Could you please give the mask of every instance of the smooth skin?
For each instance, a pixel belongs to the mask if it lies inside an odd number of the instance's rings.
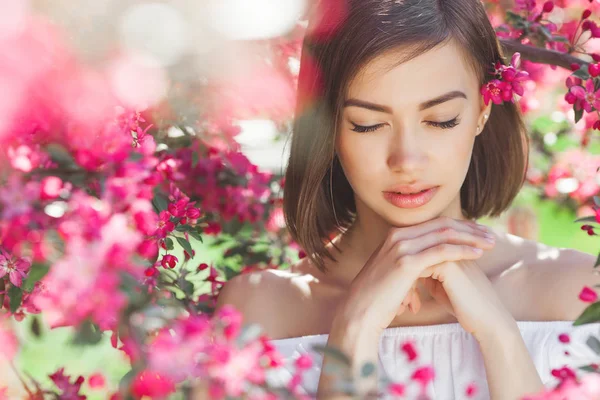
[[[593,268],[595,256],[568,249],[556,248],[488,228],[479,228],[461,214],[460,191],[469,166],[475,138],[489,119],[491,104],[485,105],[474,74],[452,41],[398,66],[391,67],[397,58],[394,53],[385,54],[366,65],[350,85],[346,100],[353,100],[344,110],[336,140],[336,152],[355,194],[357,217],[352,227],[334,240],[340,252],[329,246],[337,261],[327,260],[328,273],[322,273],[305,257],[288,271],[268,270],[237,276],[223,286],[216,309],[230,303],[243,313],[245,323],[258,323],[272,339],[329,333],[328,343],[347,352],[356,367],[367,361],[376,362],[379,336],[385,327],[445,324],[457,321],[477,338],[484,359],[491,398],[495,400],[515,399],[543,388],[515,321],[575,320],[587,306],[577,298],[584,285],[600,284]],[[382,193],[395,185],[415,183],[440,186],[430,203],[416,209],[401,209],[386,201]],[[424,109],[424,103],[453,90],[465,94]],[[318,398],[347,398],[330,396],[330,377],[322,372]],[[374,380],[359,383],[361,393],[374,388]],[[357,126],[371,126],[370,132],[357,132]],[[495,243],[489,243],[483,230],[495,238]],[[481,248],[484,255],[473,253],[469,248]],[[404,312],[409,304],[417,313]],[[580,233],[574,225],[572,229],[573,234]]]

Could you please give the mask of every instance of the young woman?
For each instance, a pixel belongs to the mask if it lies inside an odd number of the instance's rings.
[[[299,99],[284,187],[284,206],[288,229],[308,255],[288,271],[269,270],[236,277],[224,286],[218,305],[232,304],[244,314],[245,323],[258,323],[290,360],[318,343],[339,348],[349,356],[356,372],[367,361],[373,362],[390,377],[407,383],[415,366],[408,363],[400,345],[410,338],[419,352],[418,365],[433,365],[436,377],[425,387],[428,396],[438,399],[465,399],[468,385],[475,382],[478,392],[473,398],[516,399],[556,382],[549,371],[568,362],[557,336],[572,331],[582,343],[598,326],[571,327],[573,321],[587,305],[577,298],[583,286],[600,283],[593,271],[595,257],[572,250],[554,248],[478,225],[475,221],[482,216],[497,216],[507,209],[523,184],[527,165],[528,141],[523,120],[515,103],[486,104],[479,89],[492,78],[488,71],[497,61],[506,62],[481,0],[352,0],[340,3],[341,18],[331,23],[327,34],[308,34],[304,43],[299,82]],[[326,355],[305,375],[301,386],[306,393],[322,398],[343,398],[322,367],[332,361]],[[371,377],[357,380],[360,393],[374,389],[377,382]]]

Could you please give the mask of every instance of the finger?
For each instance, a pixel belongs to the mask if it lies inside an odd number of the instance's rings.
[[[402,303],[404,305],[408,307],[412,301],[413,299],[415,284],[413,284],[407,293],[406,297],[405,298]]]
[[[415,294],[413,298],[413,302],[411,304],[411,309],[415,315],[420,310],[421,306],[420,294],[418,288],[415,288]]]
[[[440,217],[417,225],[406,227],[396,228],[392,228],[390,236],[393,242],[416,237],[421,236],[434,231],[448,229],[452,229],[479,234],[492,233],[484,226],[468,220],[458,220],[447,217]]]
[[[425,278],[431,275],[431,271],[426,271],[429,267],[438,264],[449,261],[474,260],[480,257],[483,253],[482,249],[468,245],[460,244],[441,243],[415,254],[409,254],[399,255],[396,263],[399,269],[406,269],[418,274],[418,277]]]
[[[495,245],[495,240],[482,235],[474,234],[460,230],[450,228],[445,230],[432,232],[419,237],[411,238],[396,243],[394,250],[398,257],[405,255],[414,255],[422,252],[426,250],[442,244],[467,245],[484,250],[492,249]]]

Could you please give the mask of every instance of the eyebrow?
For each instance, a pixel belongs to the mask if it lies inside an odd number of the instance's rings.
[[[454,90],[432,99],[428,100],[424,102],[419,105],[419,111],[423,111],[443,103],[451,100],[455,98],[462,98],[467,99],[466,94],[461,91]],[[363,108],[368,109],[374,111],[387,113],[392,115],[392,110],[390,107],[365,101],[356,99],[349,99],[344,102],[344,107],[354,106]]]

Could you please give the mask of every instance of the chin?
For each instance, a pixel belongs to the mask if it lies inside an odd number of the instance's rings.
[[[442,212],[438,212],[424,209],[427,207],[421,207],[421,208],[406,210],[399,210],[393,213],[385,215],[381,215],[386,221],[390,225],[397,228],[417,225],[431,220],[440,216]]]

